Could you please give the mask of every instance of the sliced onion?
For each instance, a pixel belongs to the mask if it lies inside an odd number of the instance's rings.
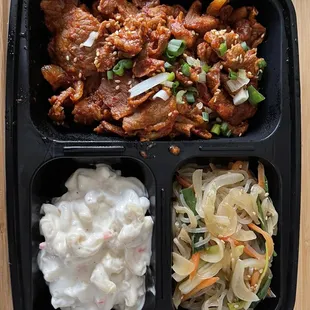
[[[167,101],[169,98],[170,97],[168,93],[164,90],[161,90],[159,91],[154,95],[152,99],[155,100],[153,99],[159,98],[163,100],[163,101]]]
[[[235,268],[232,278],[231,282],[231,286],[234,293],[239,299],[250,302],[254,302],[259,301],[259,300],[258,296],[251,291],[245,284],[244,280],[244,276],[245,268],[250,267],[255,267],[258,269],[260,269],[264,267],[264,260],[260,261],[256,259],[250,259],[242,260],[238,259]]]
[[[130,96],[130,98],[135,97],[164,82],[167,81],[167,80],[170,75],[170,73],[164,72],[166,73],[161,73],[157,75],[145,80],[140,83],[139,83],[133,87],[129,90]]]
[[[240,230],[236,232],[236,233],[232,235],[233,239],[235,239],[239,241],[246,241],[255,240],[257,238],[255,233],[252,231],[248,230],[248,231],[241,229]]]
[[[242,69],[239,69],[238,72],[238,77],[242,79],[247,79],[246,70]]]
[[[234,96],[233,101],[234,105],[238,106],[239,105],[247,101],[249,97],[249,94],[247,90],[244,90],[243,88],[241,89],[240,89],[238,93]]]
[[[186,59],[186,61],[190,66],[199,67],[201,66],[201,61],[198,59],[196,59],[190,56],[187,56]]]
[[[166,81],[162,83],[161,84],[169,88],[172,88],[174,83],[175,82],[170,81]]]
[[[86,41],[80,44],[80,47],[92,47],[96,39],[98,38],[99,34],[100,33],[92,31],[89,35],[89,36]]]
[[[177,253],[174,252],[172,255],[173,257],[173,264],[172,269],[178,274],[182,276],[186,276],[190,274],[195,268],[195,267],[194,263],[183,257]]]
[[[183,227],[180,232],[178,236],[178,238],[189,244],[193,243],[192,242],[190,237],[188,233],[184,228],[185,227]]]
[[[218,250],[217,249],[216,253],[209,253],[206,251],[202,251],[200,255],[201,259],[207,262],[212,263],[216,263],[220,261],[221,261],[224,256],[224,250],[225,246],[223,242],[220,239],[216,238],[210,238],[215,242],[216,242]]]
[[[183,241],[178,239],[179,238],[174,238],[173,241],[181,255],[187,259],[189,259],[191,255],[191,249],[188,244]]]
[[[238,76],[237,80],[228,80],[226,83],[229,88],[231,92],[235,93],[237,91],[241,88],[247,85],[250,81],[251,80],[247,78],[243,79],[239,77]]]
[[[177,282],[180,282],[184,280],[187,276],[182,276],[176,273],[173,273],[172,275],[173,279]]]

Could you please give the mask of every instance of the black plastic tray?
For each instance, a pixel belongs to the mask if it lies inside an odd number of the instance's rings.
[[[41,66],[49,62],[46,48],[49,36],[43,22],[43,16],[39,6],[40,0],[11,0],[11,8],[8,47],[6,116],[6,157],[8,229],[10,265],[14,310],[52,310],[48,289],[37,267],[36,260],[40,238],[38,230],[39,206],[50,198],[63,193],[63,183],[74,169],[100,162],[109,163],[121,169],[126,174],[138,177],[146,186],[150,194],[155,197],[150,211],[155,220],[152,263],[150,268],[156,287],[156,297],[148,295],[144,309],[172,310],[171,251],[172,247],[171,212],[172,182],[176,169],[188,162],[206,164],[211,161],[222,163],[232,159],[248,159],[254,168],[259,159],[265,164],[270,186],[270,194],[279,213],[279,233],[275,240],[277,254],[273,266],[274,277],[272,287],[278,298],[264,301],[257,309],[274,310],[292,310],[295,298],[298,253],[300,200],[300,100],[298,50],[295,12],[290,0],[231,0],[232,6],[255,5],[260,12],[259,20],[267,29],[267,38],[258,51],[269,63],[262,82],[263,92],[267,98],[250,124],[250,130],[244,137],[209,140],[138,142],[111,136],[98,136],[83,129],[76,128],[66,129],[53,126],[47,116],[48,104],[47,99],[52,92],[40,73]],[[178,156],[171,155],[169,149],[174,144],[182,150]],[[178,3],[188,7],[190,2],[184,1],[161,1],[165,3]]]

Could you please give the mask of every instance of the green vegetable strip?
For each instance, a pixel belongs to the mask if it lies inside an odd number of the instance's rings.
[[[261,205],[260,199],[258,197],[257,200],[257,204],[258,208],[259,218],[261,222],[261,226],[264,231],[267,231],[266,223],[264,217]]]
[[[221,129],[221,125],[217,124],[214,124],[211,130],[211,133],[218,135],[220,135]]]
[[[248,51],[249,49],[249,48],[246,42],[242,42],[241,44],[241,48],[242,47],[244,51]]]
[[[112,80],[113,78],[113,71],[107,71],[107,78],[108,80]]]
[[[205,122],[209,122],[209,114],[206,112],[202,112],[202,117]]]
[[[188,103],[194,103],[195,101],[194,93],[192,92],[187,92],[185,95],[186,99]]]
[[[176,73],[172,72],[170,73],[169,74],[169,75],[167,79],[167,81],[174,81],[175,79],[175,74]]]
[[[249,102],[254,105],[256,105],[262,101],[265,100],[265,97],[251,85],[248,87],[249,97]]]
[[[263,69],[267,67],[267,62],[263,59],[258,62],[258,67],[261,69]]]
[[[123,76],[125,72],[124,68],[120,63],[119,61],[113,68],[114,69],[112,69],[115,74],[119,76]]]
[[[224,55],[227,51],[227,46],[226,42],[222,43],[221,43],[219,48],[219,52],[220,56],[224,56]]]
[[[229,79],[232,80],[237,80],[238,76],[237,72],[235,72],[231,70],[229,72]]]
[[[181,90],[177,92],[176,96],[176,100],[177,104],[184,104],[183,96],[184,96],[186,92],[185,90]]]
[[[165,62],[164,67],[166,70],[170,70],[174,67],[168,62]]]
[[[245,303],[245,301],[237,301],[239,302],[229,303],[227,304],[229,308],[229,310],[233,310],[244,309]]]
[[[180,83],[177,81],[176,80],[173,84],[172,89],[174,95],[178,94],[177,93],[177,88],[179,87]]]
[[[183,195],[184,199],[186,203],[193,212],[196,216],[197,215],[196,206],[196,199],[195,194],[193,189],[189,187],[190,188],[186,188],[180,191]]]
[[[205,64],[202,66],[202,70],[206,72],[207,73],[208,73],[211,67],[212,66],[207,66],[209,65]]]
[[[177,57],[183,54],[183,53],[186,48],[185,42],[182,40],[173,39],[168,43],[167,50],[167,51],[169,55]]]
[[[221,124],[221,131],[224,136],[228,131],[229,127],[228,129],[228,123],[224,122]]]
[[[190,66],[186,63],[185,63],[181,66],[181,70],[184,75],[188,77],[190,76]]]

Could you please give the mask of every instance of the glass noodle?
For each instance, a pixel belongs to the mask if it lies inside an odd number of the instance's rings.
[[[174,198],[173,206],[174,212],[173,220],[174,232],[173,261],[173,278],[176,284],[173,299],[175,308],[206,310],[212,309],[223,310],[247,309],[253,308],[262,300],[267,297],[275,297],[270,288],[270,284],[272,277],[271,267],[273,258],[275,254],[272,236],[277,233],[278,214],[269,196],[269,188],[263,165],[259,162],[257,179],[249,169],[249,163],[239,161],[230,164],[226,167],[219,167],[212,164],[202,168],[195,165],[188,165],[179,170],[173,186]]]

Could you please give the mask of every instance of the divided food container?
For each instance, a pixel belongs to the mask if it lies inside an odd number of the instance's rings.
[[[151,198],[151,215],[154,219],[153,254],[147,277],[147,286],[155,285],[155,296],[148,291],[144,309],[173,310],[172,301],[171,255],[172,245],[172,210],[171,206],[172,184],[176,170],[187,162],[205,165],[210,162],[223,163],[236,159],[247,159],[255,172],[258,160],[264,164],[269,182],[270,193],[279,214],[279,232],[275,240],[277,256],[272,267],[274,275],[272,286],[277,298],[263,301],[257,308],[268,310],[289,310],[293,308],[295,298],[298,252],[300,200],[300,97],[297,34],[295,12],[290,0],[231,0],[232,6],[255,5],[260,12],[258,19],[267,29],[267,38],[259,48],[259,54],[267,60],[268,66],[261,85],[263,94],[268,98],[262,103],[256,116],[251,120],[248,134],[239,138],[224,138],[209,140],[165,140],[149,142],[141,142],[108,135],[97,135],[85,129],[55,127],[47,117],[49,106],[48,99],[52,93],[50,86],[44,80],[40,71],[41,65],[49,63],[47,48],[49,36],[44,24],[39,0],[11,0],[11,6],[8,51],[6,117],[6,162],[8,230],[10,265],[14,310],[52,310],[48,288],[36,263],[38,245],[42,240],[38,227],[40,216],[39,212],[41,204],[65,192],[64,183],[73,171],[80,167],[89,167],[97,163],[107,163],[122,171],[123,175],[138,177],[145,185]],[[162,1],[162,3],[178,3],[188,8],[190,1]],[[169,151],[172,145],[181,148],[178,156]]]

